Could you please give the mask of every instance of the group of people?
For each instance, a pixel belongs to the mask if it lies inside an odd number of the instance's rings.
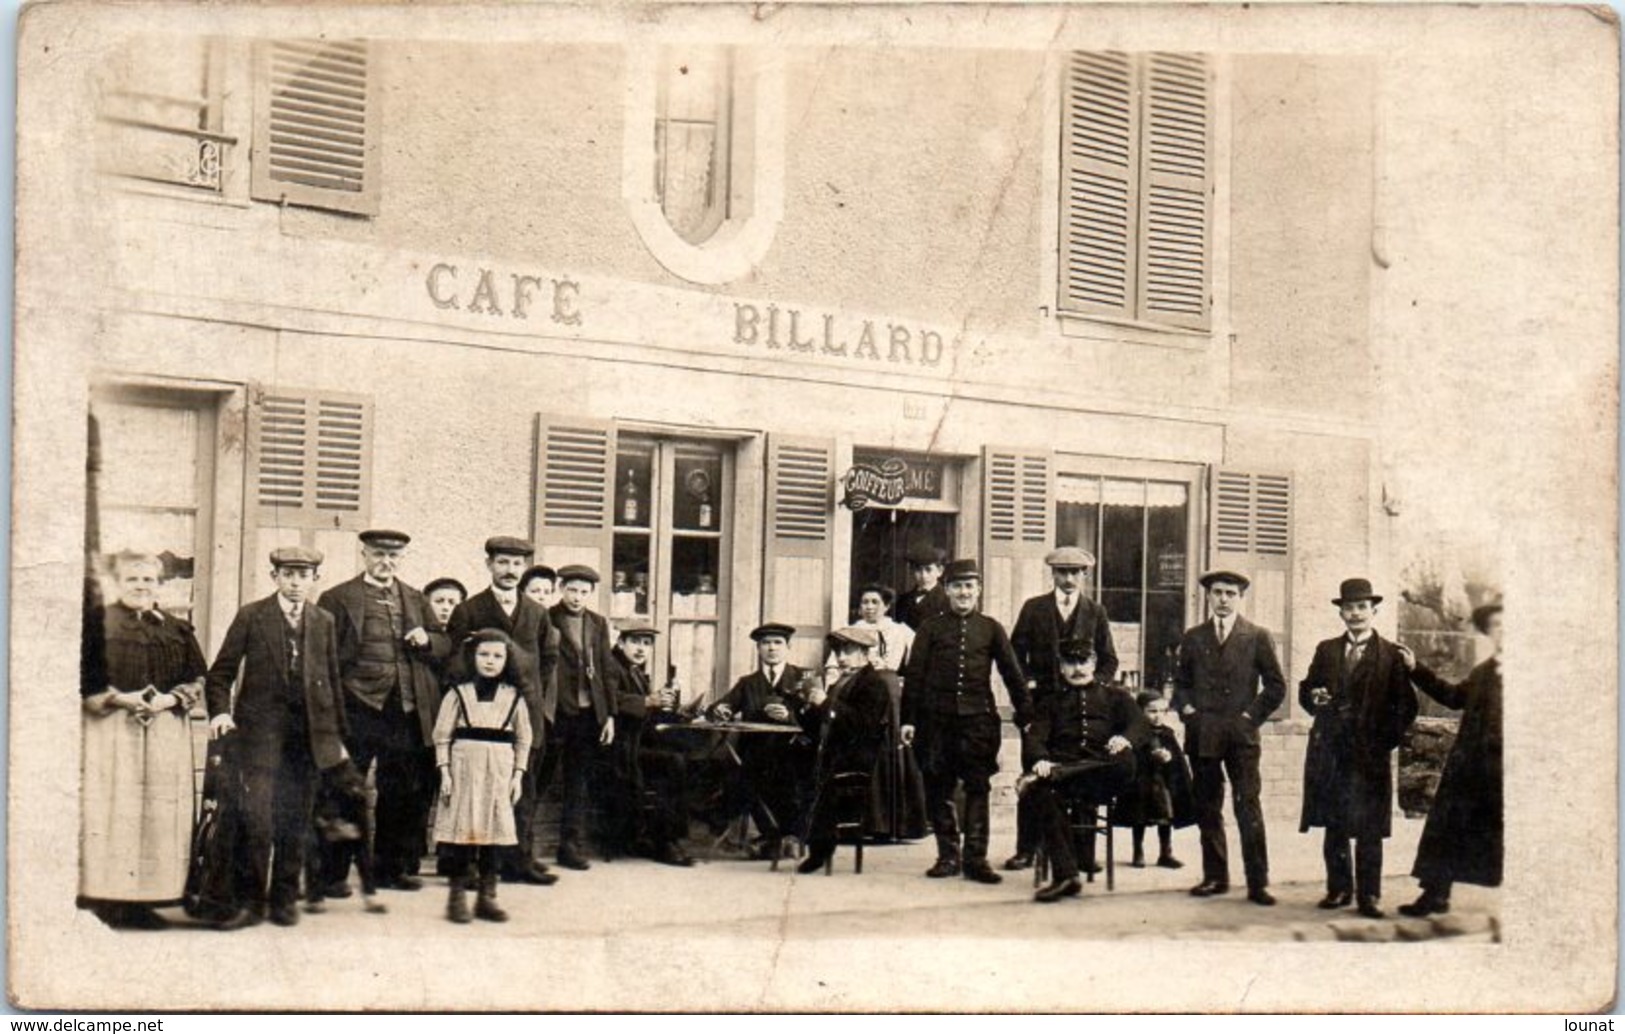
[[[862,588],[856,622],[825,637],[826,671],[804,671],[790,662],[794,627],[769,621],[753,630],[758,666],[703,712],[680,708],[675,692],[649,676],[658,629],[637,619],[614,626],[589,606],[599,578],[589,566],[537,567],[532,542],[499,535],[484,543],[490,585],[473,594],[446,577],[415,590],[397,576],[409,535],[375,529],[360,533],[363,572],[314,598],[323,555],[299,546],[271,551],[272,595],[242,607],[208,665],[189,626],[156,606],[162,563],[150,554],[120,553],[112,566],[119,597],[88,623],[83,685],[85,750],[81,903],[115,927],[164,926],[156,907],[184,902],[192,915],[225,930],[268,921],[286,927],[350,894],[354,866],[366,909],[382,912],[377,890],[420,891],[427,856],[449,883],[448,920],[506,920],[496,892],[502,879],[548,886],[559,877],[535,855],[542,793],[555,785],[561,800],[556,864],[585,871],[589,812],[607,814],[618,844],[666,864],[689,867],[689,738],[738,734],[738,811],[757,827],[757,846],[777,859],[789,837],[804,843],[803,873],[827,864],[852,801],[841,787],[916,764],[937,856],[925,876],[991,883],[989,798],[1004,732],[992,672],[1003,682],[1021,743],[1016,849],[1002,868],[1024,870],[1043,852],[1053,877],[1034,897],[1047,903],[1078,895],[1094,864],[1094,836],[1075,833],[1103,807],[1133,831],[1133,863],[1145,865],[1144,829],[1158,827],[1157,865],[1177,869],[1171,830],[1199,825],[1203,876],[1190,893],[1209,898],[1231,889],[1223,801],[1230,781],[1249,901],[1273,905],[1260,797],[1260,728],[1285,700],[1285,681],[1270,634],[1237,613],[1249,580],[1233,570],[1201,576],[1210,616],[1182,636],[1171,702],[1154,690],[1135,695],[1113,682],[1118,663],[1106,614],[1083,590],[1096,559],[1084,548],[1060,547],[1046,557],[1054,589],[1025,603],[1011,632],[980,610],[980,568],[929,549],[909,554],[915,585],[898,599],[881,584]],[[1318,646],[1298,699],[1314,720],[1306,765],[1302,829],[1324,828],[1328,907],[1379,915],[1382,840],[1391,832],[1391,755],[1417,711],[1413,686],[1465,713],[1414,868],[1424,892],[1402,911],[1418,916],[1447,910],[1452,882],[1500,882],[1500,684],[1497,658],[1454,687],[1371,630],[1380,598],[1364,579],[1349,579],[1335,600],[1347,632]],[[193,836],[189,711],[206,706],[217,780],[211,836]],[[1475,611],[1474,622],[1500,649],[1499,606]],[[1183,745],[1167,721],[1179,715]]]

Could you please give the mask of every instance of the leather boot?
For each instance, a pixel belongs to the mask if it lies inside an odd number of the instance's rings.
[[[478,891],[474,911],[475,917],[494,922],[506,922],[510,916],[497,903],[497,877],[493,874],[486,875],[482,874],[479,879]]]
[[[450,887],[447,908],[447,919],[454,923],[465,924],[472,922],[467,899],[467,880],[463,877],[452,877],[449,882]]]

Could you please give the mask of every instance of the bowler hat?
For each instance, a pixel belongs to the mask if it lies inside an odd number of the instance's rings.
[[[930,564],[943,564],[946,559],[945,551],[929,544],[919,543],[909,548],[906,555],[907,562],[913,566],[922,566]]]
[[[572,581],[584,581],[595,585],[601,580],[598,572],[590,566],[579,564],[573,564],[559,568],[558,575],[560,584]]]
[[[875,629],[861,626],[849,626],[844,628],[833,630],[826,637],[826,644],[832,649],[837,649],[844,644],[856,645],[868,650],[878,646],[879,638]]]
[[[1199,579],[1199,583],[1205,588],[1209,588],[1216,583],[1226,583],[1234,585],[1244,592],[1250,587],[1250,580],[1245,576],[1234,571],[1226,570],[1215,570],[1203,574]]]
[[[1051,551],[1045,558],[1045,562],[1050,568],[1076,569],[1093,568],[1096,563],[1096,558],[1090,551],[1078,546],[1063,546]]]
[[[370,529],[360,532],[358,538],[362,543],[379,548],[396,549],[406,546],[411,540],[410,536],[401,531],[386,529]]]
[[[1475,629],[1482,634],[1487,634],[1487,627],[1489,618],[1502,612],[1504,608],[1501,601],[1498,599],[1475,608],[1472,612],[1471,621]]]
[[[659,629],[652,623],[645,619],[639,618],[630,618],[618,623],[618,634],[620,638],[625,638],[637,636],[644,636],[653,637],[660,634]]]
[[[1336,605],[1341,606],[1345,604],[1369,599],[1373,604],[1382,602],[1383,597],[1375,593],[1369,580],[1362,578],[1345,579],[1341,584],[1338,597],[1331,601]]]
[[[270,560],[273,568],[319,568],[325,557],[320,551],[300,546],[278,547],[270,552]]]
[[[775,636],[788,640],[794,636],[796,630],[794,626],[776,622],[769,622],[761,625],[751,631],[750,638],[754,641],[759,642],[765,638]]]
[[[977,561],[973,559],[959,559],[951,562],[946,566],[942,580],[946,585],[957,581],[972,580],[981,580],[981,575]]]
[[[1094,653],[1093,644],[1089,638],[1081,636],[1073,636],[1059,643],[1057,649],[1059,657],[1063,660],[1086,661],[1093,657]]]
[[[485,543],[485,551],[490,558],[500,555],[512,555],[528,557],[534,554],[534,545],[528,540],[513,536],[494,536],[487,539]]]

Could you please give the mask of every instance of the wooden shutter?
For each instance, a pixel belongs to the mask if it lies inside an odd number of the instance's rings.
[[[371,47],[364,41],[276,40],[257,45],[257,89],[252,156],[251,193],[253,198],[364,215],[377,215],[379,198],[376,142],[379,116]]]
[[[251,529],[244,537],[245,571],[252,572],[248,595],[252,598],[269,593],[268,553],[279,546],[298,544],[321,550],[327,557],[322,571],[324,584],[332,585],[356,570],[355,535],[370,519],[373,403],[369,396],[256,386],[250,391],[248,457]]]
[[[1024,599],[1045,591],[1048,575],[1042,561],[1052,546],[1054,519],[1053,461],[1050,452],[989,447],[983,453],[983,562],[984,571],[983,610],[1010,628]]]
[[[1138,315],[1141,320],[1205,330],[1210,324],[1209,257],[1211,246],[1211,185],[1210,181],[1211,109],[1207,61],[1199,54],[1150,54],[1144,62],[1139,239]]]
[[[1290,603],[1292,576],[1293,522],[1292,478],[1290,474],[1253,472],[1221,468],[1215,470],[1211,522],[1211,567],[1237,569],[1252,580],[1243,611],[1256,623],[1268,628],[1275,636],[1283,668],[1290,673]]]
[[[831,619],[834,501],[834,442],[824,439],[772,434],[768,439],[767,456],[766,543],[761,621],[780,621],[796,627],[797,637],[791,646],[796,664],[818,668],[823,664],[822,640]]]
[[[612,535],[612,478],[615,467],[616,429],[612,422],[542,415],[538,417],[537,444],[536,503],[533,539],[539,560],[557,568],[570,564],[585,564],[604,574],[610,566]],[[594,605],[605,614],[608,607]]]
[[[1134,226],[1137,214],[1139,162],[1137,152],[1139,121],[1133,58],[1123,53],[1074,53],[1068,65],[1063,99],[1059,263],[1059,309],[1127,318],[1134,316]]]

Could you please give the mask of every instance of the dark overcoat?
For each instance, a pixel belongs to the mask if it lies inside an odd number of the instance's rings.
[[[234,618],[205,681],[205,702],[210,718],[231,713],[236,726],[233,751],[237,763],[259,768],[278,768],[282,763],[284,739],[288,729],[288,661],[285,638],[286,620],[274,594],[244,606]],[[345,756],[343,742],[347,730],[339,671],[335,625],[332,616],[315,605],[303,607],[303,682],[304,712],[311,754],[318,768],[327,769],[342,762]],[[237,690],[234,702],[232,688],[235,682]]]
[[[1196,810],[1191,770],[1174,730],[1165,726],[1148,725],[1146,737],[1137,749],[1135,777],[1132,789],[1120,795],[1114,814],[1114,823],[1121,827],[1146,826],[1167,823],[1176,828],[1184,828],[1196,823]],[[1167,751],[1171,757],[1166,762],[1158,760],[1151,755],[1159,747]]]
[[[362,631],[365,614],[366,586],[361,574],[323,593],[317,603],[335,618],[340,674],[360,655]],[[435,668],[431,643],[417,648],[402,643],[411,685],[399,687],[401,692],[411,694],[419,727],[421,745],[432,748],[441,697],[440,677]],[[406,631],[421,627],[427,633],[435,624],[426,600],[420,591],[397,580],[402,606],[402,628]]]
[[[870,664],[835,683],[821,705],[807,707],[801,714],[802,725],[819,745],[818,770],[821,783],[840,773],[849,772],[872,773],[886,738],[891,712],[891,695],[885,678]]]
[[[1237,615],[1224,644],[1220,645],[1211,620],[1186,630],[1180,642],[1172,706],[1181,717],[1186,730],[1186,755],[1196,758],[1223,758],[1236,749],[1260,748],[1259,727],[1284,701],[1287,687],[1270,632]],[[1186,705],[1195,709],[1193,715],[1184,715]]]
[[[1412,873],[1423,885],[1449,880],[1496,887],[1501,883],[1503,855],[1502,681],[1497,658],[1476,666],[1459,686],[1448,683],[1420,664],[1411,675],[1417,687],[1445,706],[1463,710],[1457,737],[1445,762],[1435,797],[1425,824]]]
[[[1318,644],[1306,678],[1299,685],[1299,704],[1314,718],[1306,749],[1301,832],[1316,826],[1341,830],[1351,837],[1390,836],[1393,805],[1392,756],[1417,713],[1417,701],[1397,646],[1372,633],[1354,670],[1348,670],[1345,659],[1348,639],[1341,636]],[[1314,704],[1313,689],[1327,689],[1331,699],[1324,705]]]
[[[540,748],[545,742],[545,731],[552,723],[556,710],[557,692],[556,671],[560,634],[549,619],[548,610],[520,593],[512,617],[503,609],[491,589],[487,588],[471,596],[455,609],[448,623],[448,631],[455,654],[451,668],[456,678],[470,678],[473,673],[462,671],[462,644],[468,635],[485,628],[496,628],[508,634],[518,648],[523,697],[526,701],[532,726],[535,747]]]

